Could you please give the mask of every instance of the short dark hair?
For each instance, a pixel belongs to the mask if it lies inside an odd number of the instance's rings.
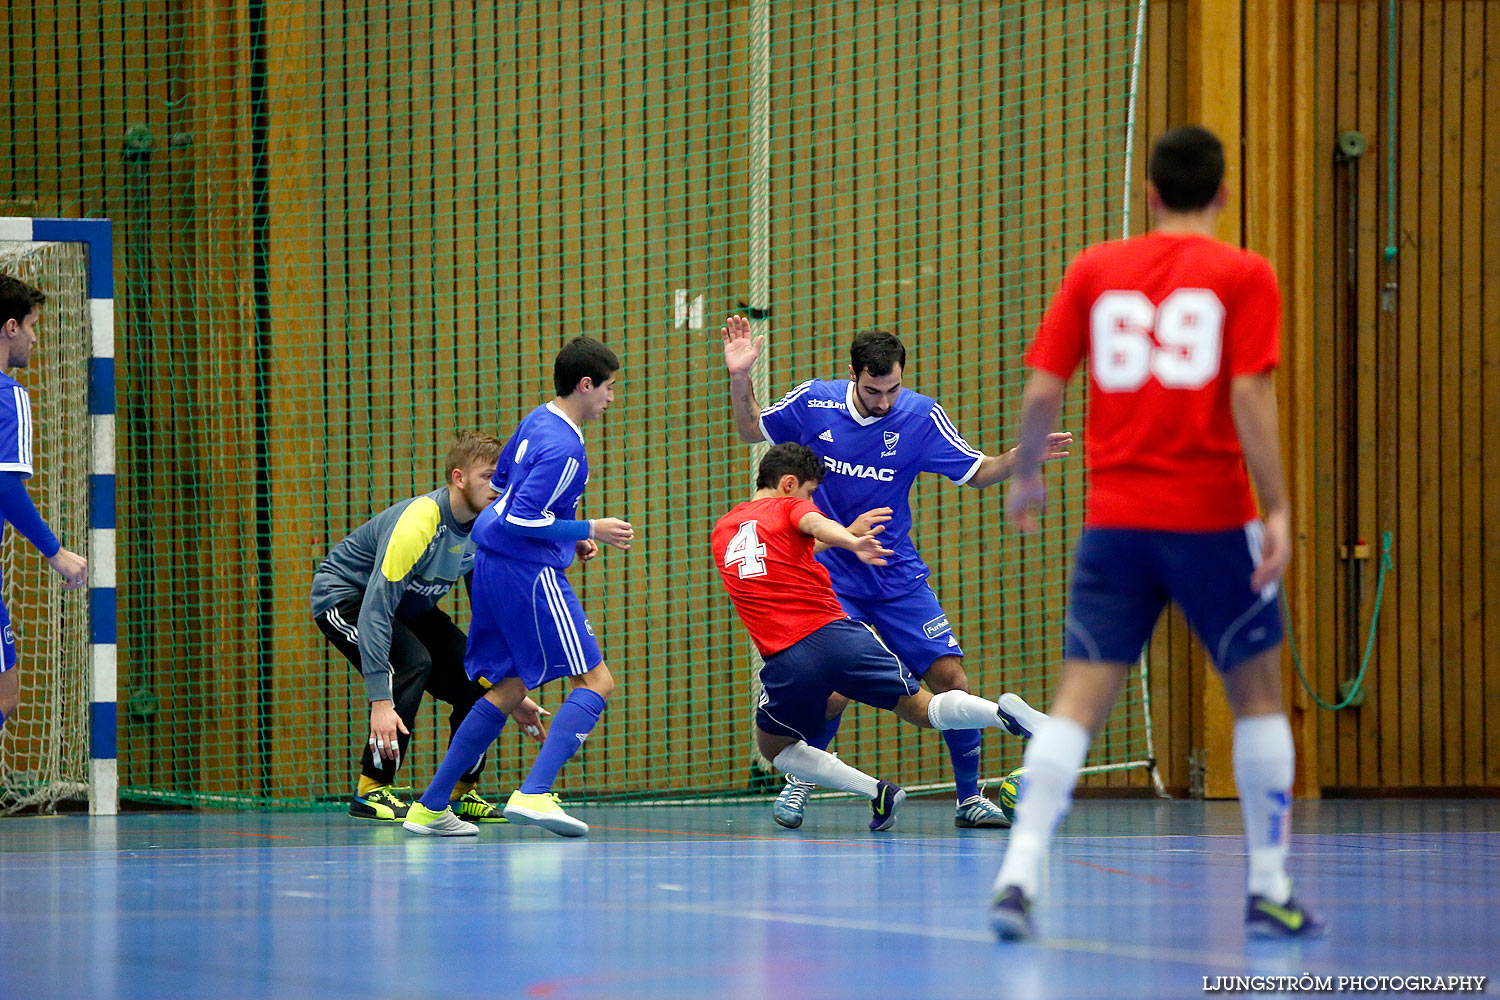
[[[21,323],[36,308],[45,303],[47,298],[45,294],[23,281],[10,275],[0,274],[0,325],[12,318]]]
[[[1193,211],[1208,206],[1216,197],[1223,180],[1225,161],[1222,143],[1212,132],[1200,126],[1190,125],[1173,128],[1160,135],[1153,148],[1148,167],[1149,176],[1165,206],[1176,211]]]
[[[811,449],[801,444],[786,442],[771,447],[763,457],[759,465],[756,483],[757,489],[775,488],[782,478],[788,474],[796,476],[799,484],[808,481],[821,482],[826,471],[822,463]]]
[[[555,358],[553,376],[556,394],[561,397],[570,396],[583,378],[588,377],[597,385],[606,381],[621,367],[616,355],[598,340],[585,336],[578,336],[564,345]]]
[[[875,377],[883,377],[890,374],[898,364],[904,368],[906,363],[906,351],[900,339],[885,330],[865,330],[856,335],[850,347],[850,365],[856,379],[864,371]]]

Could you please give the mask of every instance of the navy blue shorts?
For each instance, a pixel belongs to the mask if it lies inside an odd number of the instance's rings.
[[[1263,527],[1256,520],[1239,529],[1217,532],[1184,532],[1086,527],[1078,544],[1066,623],[1065,658],[1100,662],[1134,663],[1139,657],[1166,602],[1175,601],[1220,672],[1226,672],[1249,657],[1279,644],[1283,636],[1278,600],[1279,583],[1253,592],[1248,581],[1260,558]]]
[[[937,659],[945,655],[964,656],[963,651],[944,612],[931,588],[925,583],[900,597],[885,599],[850,598],[839,595],[839,601],[850,618],[873,626],[885,643],[917,677],[923,676]]]
[[[814,740],[824,731],[826,704],[830,695],[836,691],[856,701],[885,710],[893,709],[900,697],[916,694],[920,688],[915,677],[869,626],[845,618],[823,626],[787,649],[766,658],[760,672],[762,691],[756,713],[757,726],[766,732],[806,741]]]
[[[589,621],[563,573],[554,567],[508,560],[480,550],[475,557],[471,617],[464,664],[469,677],[483,686],[490,687],[515,674],[532,690],[561,677],[582,675],[603,661]]]

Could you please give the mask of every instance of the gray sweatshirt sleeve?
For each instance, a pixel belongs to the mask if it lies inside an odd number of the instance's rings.
[[[361,657],[361,668],[370,701],[392,699],[393,670],[390,661],[392,622],[413,574],[435,539],[441,522],[441,511],[431,496],[416,497],[406,507],[380,542],[360,610],[357,627]]]

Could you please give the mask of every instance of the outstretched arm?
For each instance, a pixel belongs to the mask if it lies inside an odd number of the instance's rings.
[[[851,523],[848,527],[849,532],[858,538],[868,534],[878,534],[885,530],[884,524],[891,519],[893,509],[887,506],[873,509],[862,514]],[[815,542],[814,553],[819,554],[833,546],[826,542],[820,540]]]
[[[978,489],[983,489],[1005,480],[1014,474],[1017,449],[1012,449],[999,455],[985,457],[974,474],[965,485]],[[1046,445],[1042,458],[1042,462],[1069,456],[1068,449],[1073,442],[1072,432],[1063,431],[1049,433],[1046,438]]]
[[[742,440],[747,443],[761,443],[764,439],[760,426],[761,408],[754,396],[751,373],[764,342],[764,337],[751,337],[749,320],[744,316],[732,315],[726,318],[726,325],[722,330],[725,366],[729,373],[731,401],[737,430]]]
[[[884,547],[874,532],[857,537],[844,526],[816,511],[809,511],[798,520],[797,527],[803,533],[811,536],[826,547],[839,547],[853,552],[861,561],[871,565],[882,566],[886,564],[885,557],[893,553]]]
[[[1046,491],[1040,476],[1040,467],[1046,453],[1052,429],[1059,417],[1066,381],[1053,373],[1038,368],[1033,373],[1023,396],[1019,441],[1014,453],[1010,487],[1007,502],[1007,511],[1012,521],[1023,532],[1033,532],[1039,528],[1038,516],[1045,510]]]

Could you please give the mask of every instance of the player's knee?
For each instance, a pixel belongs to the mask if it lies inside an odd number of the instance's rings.
[[[831,694],[826,705],[825,712],[825,720],[831,720],[841,715],[850,703],[850,699],[836,692]]]
[[[7,720],[13,717],[20,704],[19,691],[10,691],[0,691],[0,712]]]
[[[764,757],[773,763],[783,750],[797,741],[785,736],[771,734],[757,727],[756,734],[757,748]]]
[[[602,662],[582,676],[575,679],[574,687],[585,687],[593,691],[606,701],[613,696],[615,689],[615,683],[607,665]]]
[[[939,658],[931,664],[927,672],[923,675],[922,680],[934,694],[953,690],[969,692],[969,682],[960,657],[949,655]]]
[[[904,696],[898,700],[893,710],[900,719],[922,728],[935,728],[929,718],[929,704],[933,696],[927,690],[920,690],[914,695]]]

